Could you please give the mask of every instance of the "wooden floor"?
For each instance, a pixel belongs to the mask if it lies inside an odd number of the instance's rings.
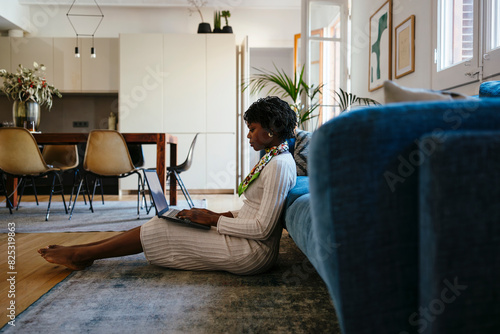
[[[115,235],[121,232],[75,232],[71,233],[28,233],[15,235],[15,268],[9,269],[9,262],[8,251],[9,235],[0,233],[1,254],[0,259],[0,267],[3,279],[0,280],[0,328],[8,322],[10,302],[15,301],[15,315],[19,314],[53,287],[69,275],[72,271],[64,267],[48,263],[37,253],[38,249],[51,244],[68,245],[87,243],[103,239]],[[220,212],[239,209],[242,203],[236,195],[194,195],[192,199],[207,199],[207,208],[216,212]],[[106,196],[104,201],[123,200],[134,200],[136,196]],[[23,201],[34,201],[32,196],[24,196]],[[9,278],[15,278],[15,284],[10,284]],[[43,201],[47,199],[39,195],[39,200]],[[16,274],[7,274],[11,272]]]

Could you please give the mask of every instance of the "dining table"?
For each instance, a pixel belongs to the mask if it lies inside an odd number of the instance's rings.
[[[177,137],[166,133],[121,133],[125,141],[130,144],[156,144],[156,168],[165,196],[167,196],[166,172],[167,160],[166,162],[167,148],[168,144],[170,148],[169,166],[177,166]],[[31,133],[39,145],[44,145],[49,144],[53,145],[60,144],[58,145],[86,143],[88,138],[89,133],[78,133]],[[177,183],[175,178],[170,178],[168,193],[170,205],[177,206]],[[13,206],[17,205],[17,178],[8,178],[7,183],[7,190],[9,194],[13,193],[11,202]]]

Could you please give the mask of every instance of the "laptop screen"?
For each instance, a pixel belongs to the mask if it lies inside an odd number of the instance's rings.
[[[155,170],[145,170],[146,181],[150,190],[157,212],[160,213],[168,210],[168,205],[160,183],[159,178]]]

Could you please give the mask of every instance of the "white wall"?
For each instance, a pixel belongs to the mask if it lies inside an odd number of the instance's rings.
[[[393,0],[393,15],[392,19],[393,47],[394,52],[394,29],[411,15],[415,15],[415,72],[398,79],[394,79],[394,53],[393,55],[393,80],[402,86],[431,89],[431,72],[433,64],[432,29],[432,1],[428,0],[423,1],[417,0]],[[358,96],[369,97],[383,103],[384,99],[382,88],[370,93],[368,90],[369,18],[386,0],[352,0],[352,59],[351,82],[352,92]],[[479,90],[479,82],[452,90],[469,95],[477,95]]]
[[[149,7],[145,8],[108,6],[101,7],[104,18],[94,37],[118,37],[120,33],[196,33],[201,19],[197,13],[190,14],[187,7],[180,8],[176,7]],[[237,43],[241,42],[244,36],[249,36],[250,47],[293,47],[293,35],[300,32],[300,7],[289,9],[255,9],[234,7],[230,8],[231,14],[229,24],[233,29]],[[50,5],[42,6],[32,5],[30,8],[31,36],[44,37],[73,37],[75,34],[66,16],[69,5]],[[204,20],[210,23],[213,29],[213,8],[203,8]],[[0,15],[3,15],[4,10],[0,8]],[[222,26],[226,25],[223,19]]]
[[[393,0],[392,22],[393,44],[394,46],[394,28],[406,19],[411,15],[415,15],[415,48],[416,52],[415,63],[415,72],[407,75],[399,79],[393,79],[399,84],[409,87],[431,88],[431,67],[432,63],[431,48],[431,1],[425,1],[409,0],[405,1]],[[352,58],[351,81],[352,92],[359,96],[370,97],[382,103],[384,99],[382,88],[371,93],[368,91],[369,33],[369,22],[370,16],[387,0],[377,0],[373,1],[363,0],[353,0],[352,5],[352,31],[351,35],[352,45]],[[392,66],[394,72],[394,60]]]

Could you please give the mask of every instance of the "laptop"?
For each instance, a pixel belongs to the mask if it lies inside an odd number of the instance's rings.
[[[181,211],[176,209],[170,209],[164,194],[160,183],[159,178],[155,170],[144,170],[145,179],[150,190],[153,201],[157,214],[158,218],[166,219],[170,221],[182,224],[186,226],[208,230],[212,227],[208,225],[194,222],[187,219],[181,219],[175,216]]]

